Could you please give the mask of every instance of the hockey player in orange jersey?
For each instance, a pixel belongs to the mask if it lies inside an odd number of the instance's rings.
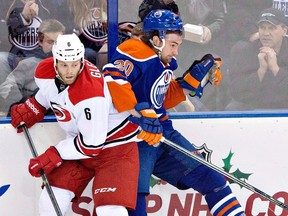
[[[207,54],[200,61],[195,61],[182,77],[173,80],[173,71],[177,69],[176,55],[182,42],[183,30],[182,21],[179,16],[168,10],[153,10],[143,19],[143,35],[139,38],[133,38],[124,42],[118,46],[108,65],[104,66],[104,72],[113,101],[119,112],[134,108],[141,113],[151,112],[151,108],[157,113],[149,118],[160,121],[163,131],[161,135],[192,152],[196,150],[194,146],[173,127],[172,122],[169,118],[166,109],[174,106],[185,99],[186,94],[201,97],[203,93],[203,88],[208,84],[218,85],[221,79],[220,63],[212,55]],[[145,196],[149,194],[149,186],[151,173],[180,189],[194,188],[204,196],[212,215],[223,216],[231,215],[236,216],[244,215],[244,211],[237,199],[233,194],[228,183],[221,174],[201,164],[164,143],[154,146],[155,142],[159,139],[159,133],[150,134],[156,138],[151,141],[143,141],[138,143],[140,159],[140,172],[138,188],[137,206],[135,211],[129,211],[129,216],[147,216]],[[143,130],[139,118],[131,117],[130,121],[140,125]],[[142,138],[144,134],[140,133],[137,137]]]

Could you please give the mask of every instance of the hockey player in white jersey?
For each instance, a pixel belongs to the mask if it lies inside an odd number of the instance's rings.
[[[35,73],[35,81],[40,89],[35,96],[30,98],[24,103],[12,106],[11,111],[12,124],[20,133],[22,129],[19,125],[22,121],[29,127],[42,120],[47,109],[51,108],[55,114],[59,124],[66,133],[66,137],[54,146],[49,147],[44,153],[30,160],[29,171],[32,176],[40,177],[40,171],[44,170],[51,185],[59,206],[63,215],[67,212],[70,201],[77,200],[91,179],[94,177],[92,191],[95,208],[98,216],[109,216],[113,215],[122,216],[128,215],[127,209],[135,209],[136,202],[139,166],[138,152],[135,135],[139,132],[139,127],[128,120],[129,112],[119,112],[115,109],[106,83],[97,67],[84,59],[84,46],[75,34],[58,36],[56,43],[53,46],[53,57],[46,59],[39,63]],[[40,197],[39,208],[40,216],[51,216],[56,215],[47,192],[43,190]],[[102,188],[114,188],[107,193],[96,193]]]

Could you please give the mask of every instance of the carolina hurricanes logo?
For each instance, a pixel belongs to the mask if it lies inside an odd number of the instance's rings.
[[[63,122],[67,122],[71,120],[71,115],[69,111],[61,106],[62,105],[57,104],[53,102],[51,102],[51,106],[56,117],[57,117],[58,121]]]
[[[150,96],[152,103],[157,109],[161,107],[163,103],[165,96],[171,80],[172,78],[173,72],[170,70],[165,70],[162,74],[154,83],[151,90],[150,95]]]

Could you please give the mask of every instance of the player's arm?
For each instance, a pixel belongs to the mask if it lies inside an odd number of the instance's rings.
[[[29,171],[32,176],[39,177],[41,169],[47,174],[62,164],[63,160],[70,160],[90,158],[91,157],[96,156],[102,151],[104,142],[105,142],[108,130],[108,118],[111,101],[103,96],[98,96],[83,100],[76,104],[73,110],[73,118],[76,120],[69,124],[75,124],[75,131],[69,131],[65,139],[61,140],[57,145],[49,147],[44,153],[35,158],[30,160],[29,167]],[[105,93],[104,95],[108,94],[108,88]]]
[[[162,136],[162,127],[155,112],[148,103],[138,103],[137,105],[137,100],[129,82],[123,84],[117,83],[119,82],[109,81],[108,85],[112,98],[113,103],[116,108],[119,112],[127,111],[133,116],[128,119],[133,123],[137,124],[141,127],[142,131],[140,133],[137,138],[145,140],[148,144],[153,145],[159,143]]]
[[[132,115],[129,119],[132,123],[137,124],[141,127],[142,131],[140,133],[137,138],[145,140],[148,144],[153,145],[159,143],[162,136],[162,127],[154,110],[146,103],[141,103],[137,104],[137,100],[133,91],[131,85],[128,81],[124,80],[121,81],[117,80],[110,80],[111,78],[109,75],[109,82],[107,82],[114,106],[120,112],[127,111]]]
[[[109,89],[109,91],[111,95],[113,103],[118,112],[133,110],[136,104],[137,104],[137,100],[130,83],[127,79],[125,72],[122,70],[125,68],[115,66],[114,64],[108,64],[104,66],[103,70],[104,78],[106,82]],[[135,73],[134,71],[131,73]]]
[[[104,97],[98,97],[83,101],[76,105],[75,110],[77,110],[74,117],[76,121],[78,131],[77,135],[69,134],[67,138],[61,141],[55,146],[51,146],[42,154],[37,157],[30,160],[29,167],[29,171],[31,175],[36,177],[40,177],[42,169],[47,175],[62,164],[63,160],[71,160],[89,158],[92,156],[95,156],[100,153],[103,147],[103,143],[105,142],[108,129],[108,119],[109,105]]]
[[[137,137],[144,140],[149,144],[153,145],[159,143],[162,136],[162,127],[154,110],[147,102],[141,103],[137,103],[137,100],[130,83],[127,79],[123,71],[116,67],[112,64],[109,64],[104,67],[104,76],[108,86],[112,99],[114,105],[119,112],[127,111],[133,116],[128,119],[133,123],[138,124],[142,130]],[[131,72],[132,76],[138,73],[136,70]]]
[[[174,79],[170,82],[169,87],[166,93],[165,98],[163,105],[166,110],[170,109],[176,106],[183,101],[187,100],[186,99],[186,95],[190,93],[190,91],[186,89],[183,89],[176,80],[174,80]]]

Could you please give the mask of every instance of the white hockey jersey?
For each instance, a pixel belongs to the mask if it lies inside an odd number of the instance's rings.
[[[84,62],[84,68],[74,83],[70,85],[63,85],[56,77],[56,72],[54,68],[53,58],[48,58],[40,62],[35,72],[35,81],[39,88],[35,98],[41,105],[47,109],[50,107],[54,112],[60,126],[66,133],[67,137],[55,146],[60,155],[63,159],[82,159],[92,157],[98,155],[103,149],[123,144],[126,144],[133,141],[137,141],[136,135],[138,132],[138,126],[128,121],[129,112],[123,112],[119,113],[114,106],[106,83],[97,67],[87,61]]]

